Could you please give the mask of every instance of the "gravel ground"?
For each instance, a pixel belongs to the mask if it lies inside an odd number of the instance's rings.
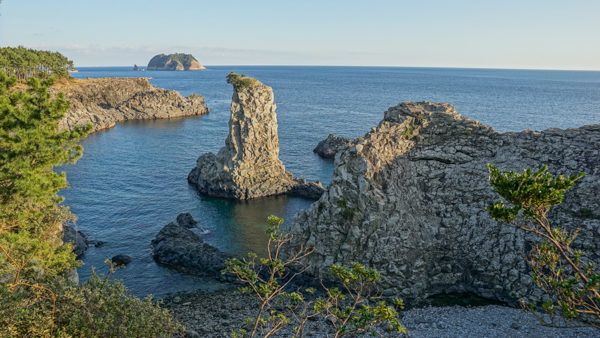
[[[409,331],[409,337],[527,337],[600,337],[600,330],[576,322],[562,323],[560,327],[542,326],[533,314],[518,309],[496,305],[474,307],[464,307],[460,306],[416,308],[404,311],[402,321]],[[256,303],[251,296],[241,294],[234,290],[225,290],[212,293],[199,292],[173,294],[163,299],[163,305],[172,310],[175,316],[185,324],[193,337],[227,337],[243,320],[255,314]],[[312,321],[307,327],[308,337],[325,337],[330,331],[330,326],[325,321]],[[290,336],[290,332],[283,332],[278,336],[285,337]],[[383,336],[393,336],[390,332],[380,331]]]

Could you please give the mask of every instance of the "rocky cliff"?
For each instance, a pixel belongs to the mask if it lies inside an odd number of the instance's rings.
[[[202,70],[206,69],[195,57],[190,54],[176,53],[174,54],[168,54],[170,55],[160,54],[155,56],[148,62],[147,70],[158,70],[177,71]]]
[[[489,186],[486,164],[493,163],[503,170],[520,170],[548,165],[551,172],[569,174],[584,171],[587,175],[568,196],[564,204],[553,210],[551,218],[555,223],[569,227],[579,226],[582,230],[576,245],[593,254],[597,261],[600,254],[600,147],[600,125],[563,130],[553,129],[537,132],[499,133],[489,127],[460,115],[447,103],[404,103],[389,109],[379,125],[340,154],[336,159],[333,181],[321,198],[297,217],[293,229],[299,244],[314,245],[316,252],[307,262],[312,274],[320,274],[332,263],[363,262],[381,271],[386,295],[398,295],[415,304],[432,295],[454,292],[471,292],[481,296],[511,302],[523,297],[538,301],[542,295],[532,284],[525,259],[534,238],[511,226],[493,221],[484,209],[498,197]]]
[[[71,129],[78,125],[92,124],[92,132],[113,127],[118,122],[130,120],[164,119],[207,114],[208,110],[203,97],[196,95],[185,97],[175,91],[156,88],[150,83],[148,78],[98,78],[94,79],[72,79],[56,84],[52,91],[65,93],[66,98],[70,101],[70,107],[60,125],[63,129]]]
[[[279,159],[279,148],[276,107],[272,88],[263,84],[255,79],[230,73],[228,79],[234,90],[231,106],[231,114],[229,124],[229,132],[224,145],[216,155],[212,153],[205,154],[198,158],[197,165],[189,174],[188,179],[201,193],[213,196],[243,200],[266,196],[289,193],[317,199],[324,190],[319,183],[311,183],[293,177],[291,173],[287,172],[283,164]]]

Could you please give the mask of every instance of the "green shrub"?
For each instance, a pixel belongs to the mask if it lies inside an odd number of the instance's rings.
[[[262,85],[262,83],[256,79],[242,74],[239,74],[232,72],[227,75],[227,83],[231,84],[232,85],[237,89],[245,88],[249,88],[257,86]]]
[[[503,172],[489,163],[490,183],[495,190],[509,205],[502,201],[495,202],[489,206],[488,212],[494,219],[512,224],[525,231],[533,234],[541,239],[541,243],[534,246],[529,255],[528,262],[531,268],[531,275],[536,285],[547,292],[553,299],[543,304],[542,308],[552,315],[559,311],[565,318],[580,318],[600,327],[600,273],[589,254],[571,247],[578,234],[578,229],[571,231],[553,225],[547,215],[553,207],[564,202],[565,194],[585,175],[581,174],[569,176],[560,175],[556,177],[549,173],[546,166],[535,172],[530,169],[521,172]],[[534,308],[533,304],[528,306]]]
[[[256,316],[247,320],[245,325],[233,333],[234,337],[251,337],[262,336],[267,337],[277,333],[289,325],[295,337],[303,336],[306,323],[315,318],[328,319],[333,326],[335,337],[356,335],[374,332],[377,327],[384,327],[396,333],[406,333],[406,328],[400,323],[398,310],[403,308],[402,302],[398,299],[392,307],[382,300],[377,290],[377,284],[381,278],[378,272],[356,262],[349,267],[333,264],[330,269],[331,277],[342,287],[323,287],[324,297],[317,297],[315,288],[291,289],[291,282],[306,270],[306,266],[302,266],[302,260],[314,252],[314,248],[303,248],[284,258],[281,251],[294,239],[291,234],[281,232],[280,228],[284,220],[275,216],[269,216],[267,232],[269,236],[267,251],[267,257],[260,258],[252,252],[244,259],[233,258],[227,261],[224,273],[233,275],[245,285],[241,291],[255,294],[259,304]]]

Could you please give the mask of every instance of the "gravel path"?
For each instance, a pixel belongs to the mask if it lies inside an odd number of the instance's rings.
[[[403,312],[402,322],[408,329],[410,337],[539,337],[549,338],[554,337],[600,337],[600,329],[589,327],[577,322],[572,322],[560,327],[542,326],[533,314],[518,309],[495,305],[475,307],[428,307],[411,309]],[[180,293],[165,297],[163,305],[172,310],[175,316],[186,325],[193,337],[227,337],[244,319],[252,316],[256,309],[256,303],[251,296],[241,294],[235,290],[225,290],[212,293],[199,292],[195,293]],[[326,337],[330,326],[324,321],[313,321],[307,327],[308,337]],[[290,332],[284,332],[279,336],[284,337],[290,336]],[[385,336],[390,336],[390,332],[380,332]]]

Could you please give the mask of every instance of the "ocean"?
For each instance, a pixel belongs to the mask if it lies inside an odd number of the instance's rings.
[[[267,216],[274,213],[292,223],[294,215],[310,205],[311,201],[283,196],[240,202],[202,196],[189,186],[186,179],[198,156],[206,152],[215,152],[224,145],[227,132],[232,89],[225,81],[226,74],[233,71],[255,77],[274,89],[279,121],[280,156],[287,169],[297,176],[326,183],[331,181],[333,162],[317,157],[312,151],[316,144],[330,133],[351,137],[362,136],[381,120],[386,109],[403,101],[440,101],[452,103],[460,113],[490,125],[500,131],[516,131],[524,129],[569,128],[600,122],[600,72],[567,71],[427,68],[243,66],[216,66],[200,72],[138,72],[126,67],[80,68],[74,77],[150,77],[152,83],[158,87],[177,90],[185,95],[195,93],[204,96],[210,111],[209,115],[173,120],[135,121],[118,124],[115,128],[93,134],[83,141],[84,154],[79,163],[59,168],[67,172],[70,187],[62,192],[65,202],[78,217],[77,227],[93,239],[107,242],[103,247],[88,249],[79,272],[83,281],[94,271],[106,272],[104,260],[118,254],[132,255],[133,262],[113,275],[137,295],[153,294],[159,296],[172,292],[201,289],[213,290],[223,286],[211,279],[181,274],[155,264],[151,256],[150,241],[161,228],[182,212],[190,212],[201,225],[211,231],[204,239],[224,251],[236,254],[262,250],[265,244],[264,225]]]

